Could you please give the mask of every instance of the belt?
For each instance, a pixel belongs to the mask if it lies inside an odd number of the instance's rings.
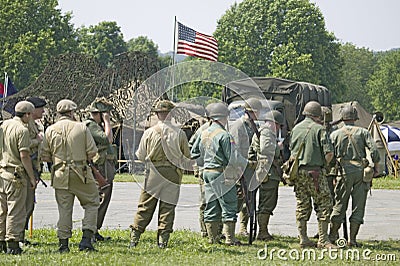
[[[349,160],[341,159],[339,158],[340,163],[349,164],[356,166],[361,166],[363,165],[362,161],[353,160]]]
[[[224,170],[224,168],[220,167],[218,168],[206,168],[202,171],[215,172],[223,172]]]
[[[305,170],[309,171],[313,170],[317,170],[317,171],[322,169],[322,166],[315,166],[301,165],[300,167],[299,165],[299,170]]]

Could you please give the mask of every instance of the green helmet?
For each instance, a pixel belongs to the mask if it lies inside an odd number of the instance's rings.
[[[356,109],[356,108],[351,105],[346,105],[341,111],[341,117],[343,121],[354,120],[358,120],[358,113]]]
[[[168,112],[175,108],[175,106],[171,101],[167,100],[161,100],[157,102],[153,108],[153,111],[156,112]]]
[[[229,110],[227,106],[223,103],[219,102],[217,103],[212,103],[208,105],[207,106],[206,108],[207,116],[212,119],[216,120],[227,117],[229,114]]]
[[[112,110],[113,108],[113,107],[112,103],[107,100],[103,97],[104,98],[99,98],[97,99],[93,102],[91,104],[87,109],[86,111],[91,112],[108,112]]]
[[[322,113],[321,106],[318,102],[314,101],[311,101],[306,104],[302,113],[302,114],[306,116],[321,117]]]
[[[260,114],[259,119],[259,120],[270,121],[277,123],[281,125],[284,125],[284,118],[281,112],[280,112],[276,110],[271,110],[273,111],[264,112]]]
[[[260,101],[261,100],[259,100],[255,98],[250,98],[245,101],[245,105],[244,108],[248,111],[253,112],[257,112],[261,110],[262,109],[262,105]]]

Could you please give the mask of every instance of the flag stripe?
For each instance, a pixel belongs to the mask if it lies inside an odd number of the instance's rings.
[[[212,50],[208,49],[208,47],[204,45],[199,43],[200,44],[192,44],[188,42],[184,41],[179,41],[178,44],[178,50],[181,49],[189,48],[198,50],[202,50],[205,53],[216,56],[217,57],[219,53],[214,50]]]
[[[191,45],[183,42],[179,42],[178,45],[177,54],[181,53],[183,54],[190,53],[190,55],[193,55],[195,53],[199,55],[207,56],[211,60],[217,61],[218,55],[217,53],[213,52],[205,51],[200,48],[200,49],[196,46]]]
[[[212,36],[197,32],[194,30],[178,22],[178,33],[177,54],[184,54],[201,58],[213,61],[217,61],[218,57],[218,43],[216,39]]]

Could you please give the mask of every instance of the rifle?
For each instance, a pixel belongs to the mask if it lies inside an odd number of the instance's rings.
[[[99,190],[103,190],[108,187],[110,186],[110,185],[100,172],[93,164],[94,163],[90,162],[88,164],[91,168],[93,175],[98,184]]]
[[[41,170],[36,169],[36,167],[33,167],[33,170],[35,178],[37,181],[41,182],[44,187],[47,187],[48,186],[44,180],[40,177],[42,172]],[[30,157],[31,157],[31,161],[37,160],[38,154],[38,152],[33,153]]]
[[[248,191],[248,188],[244,179],[242,176],[241,180],[241,184],[244,194],[246,203],[246,207],[249,215],[250,230],[249,231],[249,245],[251,245],[256,236],[257,230],[257,222],[255,209],[256,201],[256,197],[258,186],[255,190],[251,191]],[[259,140],[260,138],[260,133],[254,121],[250,115],[248,110],[245,110],[245,114],[247,114],[252,129],[256,135]]]

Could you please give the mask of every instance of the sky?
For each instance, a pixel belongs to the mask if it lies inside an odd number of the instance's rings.
[[[174,16],[180,22],[200,32],[211,35],[215,31],[218,20],[235,2],[239,3],[243,0],[132,0],[115,0],[111,1],[105,0],[59,0],[59,7],[63,13],[71,11],[73,16],[72,21],[75,27],[95,25],[102,21],[116,21],[126,41],[141,36],[146,36],[158,45],[160,51],[164,53],[173,50],[174,24]],[[395,48],[400,48],[400,29],[399,24],[400,0],[309,0],[319,7],[325,19],[326,29],[331,32],[343,43],[349,42],[360,48],[367,48],[374,51],[385,51]]]

